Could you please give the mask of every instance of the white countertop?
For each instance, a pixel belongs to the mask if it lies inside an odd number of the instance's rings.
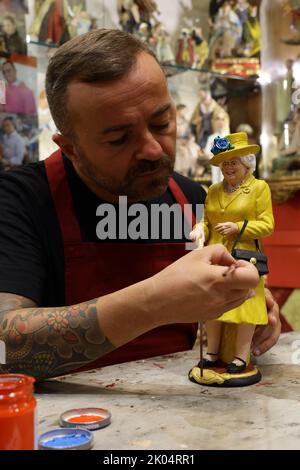
[[[250,387],[234,388],[215,388],[203,386],[190,382],[187,376],[189,369],[199,361],[199,352],[196,350],[111,366],[96,370],[69,375],[39,384],[36,396],[38,402],[39,434],[57,427],[59,415],[70,408],[91,407],[108,408],[112,414],[112,422],[108,427],[94,431],[95,449],[112,450],[154,449],[175,450],[216,449],[300,449],[300,331],[281,335],[278,345],[258,360],[263,377],[261,382]]]

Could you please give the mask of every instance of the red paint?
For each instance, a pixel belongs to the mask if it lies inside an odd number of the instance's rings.
[[[35,446],[35,433],[34,412],[36,405],[36,401],[33,395],[33,388],[34,378],[19,374],[4,374],[0,376],[0,450],[34,450]]]
[[[104,387],[107,388],[112,388],[117,384],[113,383],[110,383],[112,384],[108,384]]]
[[[265,382],[261,382],[256,385],[256,387],[265,386],[274,385],[274,382],[270,381],[263,381]]]
[[[69,418],[68,419],[69,422],[80,423],[87,423],[91,422],[100,421],[104,419],[102,416],[96,415],[79,415],[81,416],[77,416]]]

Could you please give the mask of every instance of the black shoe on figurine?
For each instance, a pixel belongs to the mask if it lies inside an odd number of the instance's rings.
[[[213,361],[209,360],[210,359],[203,358],[201,362],[201,359],[198,363],[198,367],[201,368],[212,368],[217,366],[218,360],[219,359],[217,359]],[[212,356],[218,356],[218,353],[207,353],[207,355]]]
[[[247,363],[242,359],[238,357],[234,358],[237,359],[242,362],[242,365],[238,365],[233,362],[229,363],[227,366],[226,370],[227,372],[232,374],[236,373],[240,373],[244,371],[246,369],[247,365]]]

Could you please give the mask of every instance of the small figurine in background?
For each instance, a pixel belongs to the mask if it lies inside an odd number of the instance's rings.
[[[186,105],[180,103],[176,105],[176,116],[177,136],[177,140],[182,139],[186,139],[191,133],[191,129],[190,124],[185,114],[187,109]]]
[[[176,63],[179,65],[190,67],[194,64],[194,48],[193,39],[191,36],[190,31],[186,28],[182,28],[180,32],[180,37],[179,37],[177,46]]]
[[[212,119],[217,113],[223,109],[211,96],[211,92],[209,88],[202,88],[199,92],[199,97],[200,99],[194,110],[191,120],[191,126],[194,133],[196,137],[196,141],[201,148],[205,148],[206,146],[208,137],[213,133],[212,124]]]
[[[69,40],[70,36],[67,25],[69,18],[69,5],[67,0],[44,0],[41,4],[37,11],[33,22],[30,28],[30,33],[38,38],[39,41],[48,43],[61,44]]]
[[[213,156],[211,150],[213,146],[215,138],[219,137],[223,137],[227,136],[230,132],[230,118],[228,113],[224,110],[220,109],[213,115],[211,123],[212,123],[212,129],[213,133],[209,136],[204,151],[206,157],[210,160]],[[211,165],[212,182],[213,184],[217,183],[223,180],[223,176],[221,171],[219,167]]]
[[[117,5],[117,9],[119,17],[119,22],[121,27],[124,32],[134,33],[138,31],[139,24],[141,23],[140,18],[139,9],[137,3],[133,0],[118,0]]]
[[[279,146],[281,156],[300,156],[300,108],[297,108],[294,113],[290,122],[284,124],[285,128]],[[285,137],[288,133],[288,139]]]
[[[194,176],[197,170],[197,166],[198,158],[202,156],[203,153],[201,149],[195,141],[195,137],[191,132],[187,137],[177,140],[176,149],[176,157],[174,169],[183,176],[190,177]]]
[[[117,8],[119,17],[119,22],[123,30],[130,33],[135,34],[138,32],[141,23],[146,23],[150,33],[153,26],[158,23],[156,16],[156,14],[159,14],[156,2],[152,0],[118,0],[117,4]]]
[[[139,26],[138,30],[136,34],[142,42],[144,42],[148,44],[150,40],[150,36],[149,31],[148,24],[144,22],[142,22]]]
[[[215,21],[216,15],[217,15],[220,8],[222,7],[226,0],[210,0],[209,5],[209,26],[212,27]]]
[[[191,33],[191,37],[193,41],[193,45],[194,51],[193,55],[194,61],[192,65],[192,68],[198,68],[200,69],[205,63],[207,59],[209,50],[207,41],[203,38],[202,28],[198,27],[193,27]]]
[[[258,10],[257,6],[249,6],[249,13],[248,18],[244,25],[244,33],[245,47],[243,55],[247,57],[251,57],[258,56],[260,52],[261,48],[261,33],[260,22],[258,16]]]
[[[153,26],[154,25],[159,23],[159,21],[156,15],[159,15],[160,13],[158,10],[157,3],[153,0],[136,0],[136,4],[137,4],[139,10],[140,22],[144,22],[148,24],[149,28],[150,32]]]
[[[82,6],[77,5],[79,6],[75,6],[73,10],[69,9],[69,14],[71,15],[72,19],[69,23],[69,30],[70,38],[76,37],[89,31],[92,29],[92,19],[90,14],[86,11],[82,9]]]
[[[155,35],[156,39],[156,50],[155,50],[157,58],[161,64],[173,64],[174,62],[174,56],[170,43],[170,36],[167,31],[165,27],[163,25],[159,25],[156,29]]]
[[[291,23],[290,28],[293,33],[293,37],[283,39],[283,42],[290,45],[296,45],[300,44],[300,4],[299,0],[287,0],[285,6],[285,12],[291,15]]]
[[[250,6],[248,0],[237,0],[237,2],[234,8],[234,11],[237,15],[238,16],[244,31],[244,26],[248,19],[249,9]]]
[[[203,153],[201,149],[195,141],[195,136],[192,134],[190,125],[188,120],[185,114],[186,110],[186,105],[182,104],[178,104],[176,107],[176,119],[177,129],[176,150],[175,171],[185,176],[190,177],[194,175],[197,169],[197,162],[198,158],[202,156]]]
[[[289,0],[289,2],[290,6],[289,11],[291,14],[291,20],[292,18],[291,25],[291,29],[292,31],[298,33],[300,36],[300,5],[298,0]]]
[[[233,52],[240,43],[242,39],[242,34],[243,32],[241,23],[238,16],[234,11],[229,0],[225,2],[219,10],[215,18],[215,22],[213,25],[212,35],[209,44],[209,58],[213,59],[218,56],[224,58],[231,57],[233,56]]]
[[[247,135],[243,133],[233,133],[224,138],[215,138],[212,150],[214,157],[209,161],[213,165],[220,166],[224,178],[223,182],[210,186],[205,204],[204,221],[196,225],[190,236],[193,241],[205,239],[207,245],[221,243],[231,252],[238,234],[244,229],[237,248],[250,251],[256,253],[258,240],[270,235],[274,228],[271,195],[268,184],[262,180],[257,180],[252,174],[256,166],[255,155],[259,150],[259,145],[249,145]],[[242,305],[227,312],[216,320],[206,322],[208,347],[206,356],[190,373],[190,379],[204,385],[225,386],[235,386],[250,385],[259,381],[261,377],[260,371],[250,363],[250,348],[256,325],[263,325],[268,323],[265,297],[264,292],[264,279],[260,276],[260,281],[255,290],[255,296],[251,295]],[[236,261],[225,275],[230,276],[242,261]],[[202,377],[199,368],[204,368]],[[245,229],[245,220],[248,222]]]

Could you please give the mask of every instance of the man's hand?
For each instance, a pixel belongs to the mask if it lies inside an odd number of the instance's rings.
[[[218,224],[214,227],[217,232],[222,235],[228,236],[236,234],[239,232],[239,228],[237,224],[235,223],[230,222],[226,222],[224,223],[220,223]]]
[[[274,346],[277,342],[281,332],[281,324],[279,316],[279,307],[269,290],[265,287],[265,293],[268,315],[268,325],[260,326],[256,328],[252,343],[252,353],[256,356],[260,356]]]
[[[240,305],[247,299],[254,295],[253,290],[259,282],[258,270],[249,263],[242,261],[235,261],[223,245],[218,244],[206,247],[201,250],[196,250],[184,256],[151,278],[152,284],[150,298],[149,313],[160,319],[161,323],[193,322],[217,318],[223,313]],[[229,271],[228,267],[234,264],[235,268]],[[224,272],[228,275],[223,276]]]

